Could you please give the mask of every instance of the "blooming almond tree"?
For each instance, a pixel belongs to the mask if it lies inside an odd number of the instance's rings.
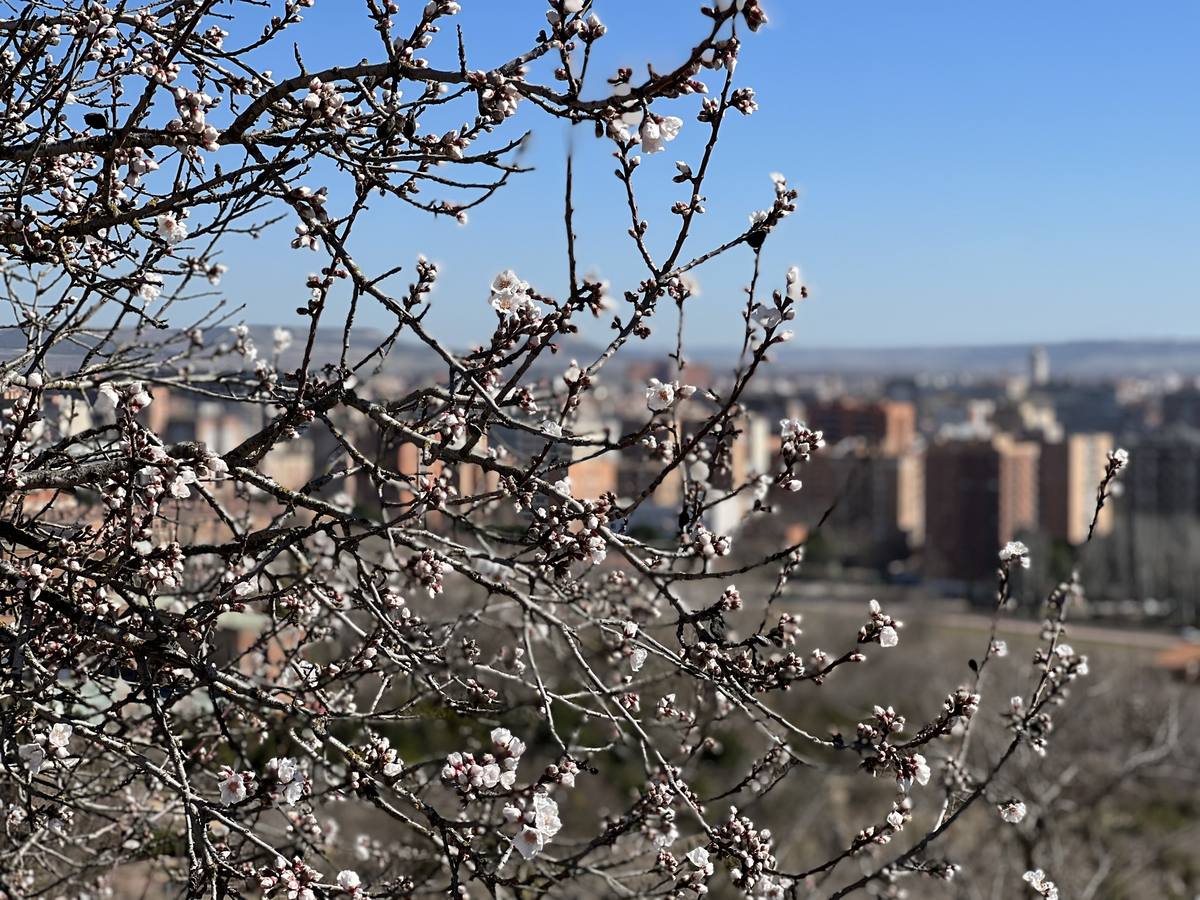
[[[767,368],[807,292],[799,271],[761,272],[761,249],[795,205],[796,193],[779,174],[763,180],[763,206],[704,248],[691,236],[723,129],[756,109],[753,90],[734,81],[738,55],[767,17],[756,0],[701,6],[669,69],[597,71],[592,47],[611,36],[589,0],[550,0],[540,32],[494,68],[478,70],[452,22],[460,3],[337,0],[340,14],[363,16],[375,43],[348,49],[342,64],[314,68],[291,36],[313,0],[27,0],[0,22],[0,267],[8,303],[0,376],[4,400],[0,457],[0,817],[0,894],[7,897],[544,897],[838,896],[892,891],[899,878],[950,878],[962,863],[938,856],[944,834],[976,809],[1002,829],[1024,817],[1026,801],[996,787],[1000,770],[1047,750],[1054,711],[1088,664],[1061,638],[1078,583],[1054,589],[1029,690],[980,715],[984,677],[1004,656],[994,634],[940,708],[876,706],[847,734],[811,702],[878,653],[904,653],[902,624],[872,600],[835,650],[799,651],[800,620],[778,608],[804,546],[746,554],[712,514],[722,503],[747,499],[748,517],[767,515],[773,491],[801,491],[805,466],[824,445],[819,430],[785,419],[771,469],[735,479],[731,453],[745,430],[747,386]],[[360,260],[357,228],[370,204],[454,218],[521,182],[522,117],[559,121],[610,150],[629,218],[630,274],[617,292],[578,269],[573,162],[563,172],[564,281],[552,293],[508,270],[480,281],[475,314],[492,332],[482,345],[458,349],[427,325],[440,268],[415,253],[380,271]],[[739,363],[703,392],[688,383],[681,324],[696,270],[721,254],[739,254],[748,270]],[[294,318],[262,348],[220,300],[221,249],[252,236],[312,269]],[[787,787],[814,767],[857,773],[885,790],[822,846],[764,823],[786,819]],[[660,325],[679,336],[668,377],[634,385],[629,428],[595,428],[588,417],[611,364]],[[160,413],[165,403],[220,404],[250,426],[230,446],[198,430],[173,436]],[[666,542],[640,540],[628,523],[666,483],[680,485],[676,526]],[[588,495],[571,483],[573,463],[631,459],[637,487]],[[402,346],[423,348],[441,374],[396,393],[374,377]],[[637,187],[666,171],[681,196],[653,232]],[[611,327],[603,347],[569,364],[556,354],[591,316]],[[316,467],[297,484],[278,476],[271,461],[307,439]],[[1012,543],[998,556],[997,616],[1029,551]],[[365,345],[353,323],[368,310],[392,330]],[[697,134],[696,157],[670,166],[654,154],[683,146]],[[1125,459],[1115,454],[1100,477],[1099,509]],[[458,65],[432,66],[430,46],[447,40]],[[1026,886],[1052,897],[1054,872],[1034,871]],[[732,735],[741,750],[719,766],[711,762]]]

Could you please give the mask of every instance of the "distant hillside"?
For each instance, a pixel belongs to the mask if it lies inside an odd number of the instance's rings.
[[[779,364],[793,371],[853,374],[907,374],[930,373],[1015,374],[1027,371],[1030,345],[1006,345],[872,348],[809,348],[798,345],[779,358]],[[1075,341],[1046,344],[1052,375],[1087,378],[1169,374],[1200,375],[1200,340],[1160,340],[1096,341]]]
[[[1031,344],[858,348],[805,347],[800,339],[776,357],[775,371],[873,376],[880,375],[953,374],[995,375],[1016,374],[1027,372]],[[1051,373],[1057,377],[1098,378],[1176,374],[1200,377],[1200,339],[1141,339],[1137,340],[1086,340],[1043,344],[1049,355]],[[412,373],[443,365],[433,352],[401,335],[383,368],[394,373]],[[339,359],[342,350],[340,328],[320,329],[313,356],[317,365]],[[564,352],[534,367],[557,366],[563,357],[588,360],[600,352],[600,347],[580,338],[559,339]],[[687,355],[692,361],[720,368],[734,365],[736,349],[694,347]],[[614,359],[615,369],[630,361],[665,358],[667,349],[634,344]],[[11,359],[24,349],[24,337],[18,329],[0,327],[0,360]],[[67,369],[79,359],[84,351],[77,343],[58,346],[47,362],[52,368]],[[385,335],[371,328],[355,329],[351,350],[351,359],[375,346]],[[251,326],[251,334],[262,352],[270,354],[273,329],[269,326]],[[285,366],[299,363],[303,333],[293,328],[296,340],[283,359]],[[210,336],[217,341],[229,340],[222,328]]]
[[[865,348],[809,347],[800,338],[775,355],[772,370],[805,374],[882,375],[949,374],[1000,375],[1027,373],[1032,344],[913,346]],[[1054,377],[1099,378],[1177,374],[1185,376],[1200,375],[1200,339],[1140,339],[1136,340],[1083,340],[1041,344],[1048,353],[1051,372]],[[692,362],[722,368],[734,365],[740,348],[693,347],[685,354]],[[622,356],[625,362],[666,358],[667,348],[639,345],[629,346]],[[584,359],[592,349],[581,342],[573,345],[563,342],[570,355]]]

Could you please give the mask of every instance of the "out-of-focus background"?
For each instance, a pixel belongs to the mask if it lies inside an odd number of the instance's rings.
[[[876,702],[892,703],[915,716],[934,715],[949,688],[969,680],[967,662],[984,654],[994,605],[997,549],[1015,538],[1031,547],[1032,567],[1016,572],[1012,606],[999,621],[1011,657],[991,669],[981,714],[997,724],[1009,697],[1026,686],[1046,593],[1077,570],[1086,598],[1072,609],[1066,640],[1090,658],[1091,673],[1074,687],[1074,702],[1058,718],[1046,759],[1029,758],[994,790],[1038,799],[1036,820],[998,832],[995,814],[975,816],[951,833],[942,852],[972,864],[954,885],[921,884],[922,896],[1002,897],[1036,844],[1053,848],[1056,882],[1074,898],[1194,897],[1200,874],[1194,848],[1200,840],[1200,619],[1200,394],[1194,348],[1183,342],[1078,343],[862,352],[801,352],[779,361],[771,378],[747,398],[747,425],[734,447],[732,478],[764,470],[777,447],[780,418],[799,418],[824,431],[827,445],[805,468],[803,490],[765,494],[771,515],[747,517],[755,496],[745,491],[713,509],[713,531],[734,536],[733,564],[804,540],[807,558],[777,604],[802,620],[801,646],[837,648],[856,631],[872,596],[905,623],[898,652],[871,652],[871,666],[838,670],[836,688],[804,690],[779,707],[807,728],[852,730]],[[893,788],[838,769],[846,760],[813,758],[810,769],[794,770],[771,802],[752,813],[776,830],[783,869],[830,855],[874,787],[882,803]],[[259,426],[245,418],[247,405],[193,399],[158,388],[147,416],[166,441],[197,439],[225,452]],[[671,376],[657,352],[648,351],[605,373],[574,427],[625,433],[640,426],[647,379]],[[635,496],[657,468],[653,462],[625,452],[584,460],[560,459],[578,496]],[[320,423],[268,456],[262,468],[286,486],[300,487],[342,450]],[[682,489],[676,476],[665,481],[629,525],[633,534],[670,547]],[[385,369],[365,381],[362,391],[386,399],[440,374],[435,361],[398,349]],[[468,724],[436,717],[420,729],[397,729],[391,741],[407,756],[454,744]],[[1131,461],[1085,547],[1098,482],[1110,447],[1126,447]],[[705,763],[713,790],[750,763],[740,735],[730,732]],[[716,353],[695,359],[684,372],[691,383],[719,386],[731,359]],[[641,776],[631,758],[629,785],[622,785],[619,765],[581,802],[613,804]],[[401,472],[417,471],[417,448],[402,443],[379,462]],[[230,651],[257,639],[256,622],[229,620]],[[762,597],[772,590],[765,577],[736,580],[744,596]],[[364,483],[361,495],[340,497],[371,515],[379,497]],[[804,785],[834,787],[832,805],[807,803]],[[463,494],[481,491],[480,474],[465,466],[457,472]],[[1003,749],[980,740],[971,749],[981,762]],[[520,455],[524,434],[491,435]],[[730,633],[752,633],[755,623],[734,619]],[[346,821],[347,834],[362,832],[367,822]],[[456,595],[445,602],[469,604],[482,598]],[[264,347],[274,339],[265,328],[256,336]]]

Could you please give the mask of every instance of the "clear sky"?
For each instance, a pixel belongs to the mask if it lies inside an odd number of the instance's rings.
[[[767,275],[778,286],[788,263],[800,263],[815,295],[796,323],[801,345],[858,345],[1025,342],[1107,337],[1200,336],[1200,4],[1192,0],[980,3],[934,0],[847,3],[763,0],[772,23],[747,41],[736,80],[756,89],[760,110],[723,133],[699,238],[718,238],[741,230],[746,214],[771,200],[770,171],[783,171],[802,192],[801,208],[768,243]],[[491,327],[485,287],[495,271],[510,266],[545,293],[564,293],[561,187],[567,132],[528,110],[518,119],[539,129],[527,160],[539,168],[472,215],[468,227],[413,217],[382,201],[356,247],[372,264],[406,264],[422,252],[444,265],[432,323],[454,341],[482,337]],[[594,9],[611,29],[599,46],[596,74],[607,75],[618,65],[676,62],[705,27],[694,0],[596,0]],[[598,269],[620,291],[641,279],[605,146],[584,132],[577,135],[581,261]],[[258,245],[231,247],[226,285],[233,300],[250,302],[249,322],[289,320],[317,258],[284,249],[291,221]],[[460,0],[470,67],[488,67],[527,47],[545,19],[541,0]],[[310,65],[379,56],[355,0],[320,0],[295,35]],[[744,248],[699,275],[703,292],[690,313],[689,337],[698,344],[720,345],[742,300],[749,252]],[[666,208],[684,193],[669,181],[675,158],[696,159],[695,98],[677,103],[685,134],[665,152],[645,159],[642,175],[654,242],[675,221]],[[277,77],[295,72],[285,56],[274,66]],[[387,324],[382,313],[367,311],[365,324]],[[667,339],[668,322],[656,327],[656,338]]]

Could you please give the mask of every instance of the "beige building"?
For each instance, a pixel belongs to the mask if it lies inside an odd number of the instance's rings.
[[[1043,444],[1041,448],[1039,514],[1042,527],[1050,536],[1076,544],[1082,543],[1086,538],[1095,507],[1097,486],[1107,466],[1107,453],[1113,446],[1112,434],[1102,433],[1070,434],[1059,442]],[[1112,505],[1108,504],[1103,510],[1097,523],[1097,533],[1102,536],[1112,531]]]
[[[593,500],[605,493],[617,494],[619,487],[619,456],[613,451],[596,456],[593,448],[575,447],[576,460],[571,463],[568,472],[572,487],[572,493],[576,498]]]
[[[876,539],[885,541],[898,532],[905,537],[910,547],[921,547],[925,541],[925,459],[923,450],[913,449],[898,455],[878,454],[871,461],[874,530]]]
[[[924,453],[917,446],[902,454],[890,454],[869,448],[863,440],[845,440],[814,455],[801,469],[803,488],[794,493],[773,489],[769,499],[774,513],[755,528],[761,533],[765,530],[801,540],[825,518],[822,530],[845,558],[864,564],[879,564],[902,558],[925,541]]]
[[[847,438],[862,438],[869,447],[890,454],[901,454],[912,448],[916,434],[916,413],[914,405],[908,402],[885,400],[872,401],[853,398],[841,398],[834,400],[810,404],[806,410],[808,426],[823,431],[826,442],[831,445]]]

